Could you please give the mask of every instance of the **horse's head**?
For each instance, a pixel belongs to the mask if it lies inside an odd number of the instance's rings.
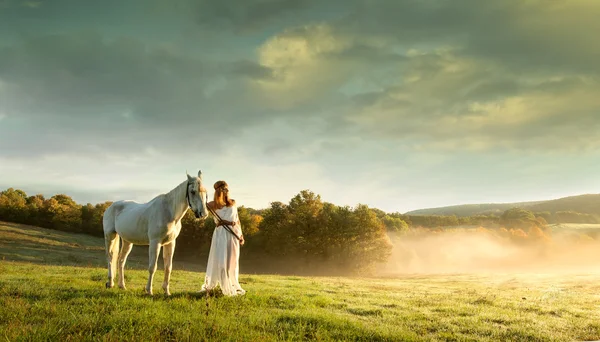
[[[193,177],[187,174],[188,179],[186,196],[189,205],[197,218],[205,218],[208,216],[207,199],[207,191],[203,184],[202,177],[202,173],[200,169],[197,177]]]

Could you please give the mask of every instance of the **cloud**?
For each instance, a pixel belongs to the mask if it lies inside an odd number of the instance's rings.
[[[600,52],[600,48],[591,32],[596,32],[600,28],[600,24],[595,18],[600,11],[600,5],[597,1],[583,0],[568,1],[560,0],[536,0],[528,1],[510,0],[499,2],[483,2],[475,0],[461,0],[449,2],[432,1],[402,1],[385,0],[377,2],[376,6],[371,3],[363,2],[344,18],[333,24],[341,34],[355,36],[365,36],[386,37],[393,42],[421,49],[427,47],[449,45],[462,47],[466,54],[500,61],[505,65],[520,69],[525,68],[545,69],[558,67],[577,72],[598,72],[594,61]]]
[[[254,32],[274,24],[280,24],[287,21],[294,20],[294,16],[298,16],[300,12],[313,8],[319,2],[314,0],[249,0],[245,1],[235,0],[226,0],[218,2],[208,0],[194,1],[189,4],[197,24],[202,28],[211,30],[230,29],[237,33]]]
[[[286,30],[263,43],[258,50],[258,63],[272,71],[273,79],[257,80],[254,84],[266,105],[281,110],[315,105],[321,108],[336,108],[346,100],[344,93],[372,87],[378,88],[392,81],[395,72],[390,67],[406,58],[387,48],[382,40],[368,39],[357,40],[352,37],[338,35],[329,24],[314,24]],[[319,115],[328,115],[322,109]]]
[[[600,13],[598,2],[582,1],[526,2],[510,1],[500,4],[464,0],[450,3],[427,1],[380,1],[377,6],[356,6],[350,14],[341,18],[284,30],[265,42],[259,49],[259,63],[273,71],[274,78],[255,82],[263,101],[274,108],[287,110],[320,103],[319,115],[327,115],[332,126],[342,126],[374,139],[391,138],[418,151],[439,150],[491,151],[501,149],[521,151],[573,151],[596,148],[600,142],[598,114],[600,107],[595,95],[600,90],[597,63],[599,45],[594,43],[590,29],[599,26],[588,13]],[[547,23],[560,22],[558,28]]]
[[[482,151],[498,148],[521,150],[565,150],[574,151],[584,148],[594,148],[598,146],[600,136],[596,133],[600,125],[597,114],[600,109],[600,103],[595,95],[600,89],[598,81],[594,78],[579,76],[541,78],[525,75],[512,75],[506,70],[462,58],[440,57],[438,66],[419,70],[421,63],[418,56],[416,63],[406,69],[410,82],[388,89],[377,96],[370,94],[370,100],[352,118],[365,132],[375,136],[383,135],[420,143],[415,144],[419,149],[426,148],[441,150],[477,150]],[[503,86],[490,94],[486,87],[495,83]],[[565,138],[557,141],[556,136]],[[504,81],[511,78],[516,81]]]
[[[301,17],[305,24],[287,28],[263,41],[252,54],[236,59],[226,55],[220,59],[176,45],[166,46],[128,37],[109,38],[99,33],[29,35],[21,43],[0,49],[0,95],[6,122],[21,118],[10,125],[56,124],[58,132],[86,140],[85,127],[97,127],[96,145],[114,148],[130,143],[134,151],[161,134],[173,136],[150,143],[166,149],[180,145],[202,127],[206,139],[214,139],[223,122],[235,120],[231,134],[245,125],[257,127],[275,117],[285,118],[292,127],[313,126],[314,117],[323,128],[312,133],[313,139],[332,142],[350,132],[375,138],[390,137],[416,149],[483,150],[498,148],[556,149],[552,134],[576,134],[576,126],[592,134],[597,125],[592,115],[599,110],[593,95],[598,89],[598,77],[585,60],[595,60],[596,46],[582,30],[598,26],[587,13],[598,10],[596,3],[587,1],[563,2],[513,1],[497,4],[463,0],[450,4],[431,1],[378,1],[375,7],[362,2],[345,3],[337,17],[317,16],[318,2],[258,1],[243,2],[198,2],[195,14],[204,16],[203,25],[214,31],[223,22],[242,30],[263,27],[279,28],[278,20],[288,15]],[[183,1],[168,4],[157,1],[153,5],[190,10],[191,3]],[[567,148],[596,146],[571,136]],[[545,25],[557,19],[563,24],[559,29]],[[575,109],[578,114],[563,125],[564,118]],[[46,132],[31,131],[37,137],[51,139]],[[554,59],[542,58],[540,51]]]
[[[148,45],[132,38],[108,39],[97,33],[84,32],[73,34],[34,35],[17,44],[0,48],[0,100],[6,124],[2,128],[3,143],[13,147],[7,152],[17,155],[26,151],[33,154],[66,150],[85,151],[87,146],[108,150],[117,149],[134,152],[148,145],[161,150],[179,151],[183,145],[200,150],[217,150],[221,144],[214,140],[223,128],[223,123],[235,116],[238,124],[226,128],[233,135],[246,124],[258,123],[267,113],[252,105],[252,97],[245,84],[251,80],[269,78],[269,69],[249,61],[219,62],[173,49]],[[245,108],[243,117],[238,115],[240,108]],[[213,140],[210,148],[205,145],[208,140]]]
[[[70,159],[79,169],[92,164],[99,172],[92,175],[100,180],[103,171],[116,177],[109,165],[118,165],[120,174],[158,166],[165,175],[191,161],[220,160],[214,172],[228,172],[232,180],[245,171],[256,178],[253,191],[281,176],[279,199],[298,190],[299,183],[316,184],[324,195],[341,203],[359,198],[393,207],[408,195],[423,202],[435,194],[450,201],[457,189],[484,186],[488,180],[471,171],[468,182],[461,165],[471,165],[473,169],[509,164],[517,155],[524,160],[514,167],[522,169],[533,155],[544,165],[570,155],[589,156],[600,146],[598,45],[592,33],[598,31],[600,8],[598,1],[570,0],[491,1],[459,0],[449,2],[430,0],[327,1],[301,0],[152,1],[132,3],[113,14],[103,2],[91,10],[74,0],[47,2],[35,10],[16,5],[2,8],[0,26],[15,30],[0,30],[0,162],[57,170]],[[484,171],[508,189],[510,167]],[[96,190],[80,183],[81,191],[89,194]],[[531,180],[522,174],[514,174],[514,178]],[[65,185],[68,178],[56,177]],[[11,176],[22,172],[12,168]]]
[[[134,39],[123,38],[112,41],[105,40],[101,35],[92,33],[71,35],[61,34],[36,36],[26,40],[18,46],[6,47],[0,51],[0,74],[5,83],[14,85],[19,96],[9,105],[24,115],[41,115],[96,116],[101,112],[120,111],[128,109],[142,116],[155,115],[159,117],[163,114],[142,111],[144,106],[156,108],[156,106],[169,105],[185,90],[202,93],[203,87],[211,76],[202,63],[197,59],[185,57],[163,49],[148,49],[145,45]]]

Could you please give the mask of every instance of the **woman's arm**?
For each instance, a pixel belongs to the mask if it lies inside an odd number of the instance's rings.
[[[243,234],[240,226],[241,224],[238,218],[236,221],[237,222],[234,222],[226,220],[221,220],[220,223],[228,226],[232,228],[238,226],[236,227],[240,227],[239,230],[240,245],[244,245],[245,242]]]
[[[225,220],[220,220],[220,223],[223,224],[230,226],[235,226],[233,225],[239,224],[239,220],[236,222]]]

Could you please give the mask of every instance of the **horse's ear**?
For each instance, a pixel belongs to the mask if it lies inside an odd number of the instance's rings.
[[[200,169],[198,172],[198,179],[199,177],[201,181],[202,179],[202,172]]]
[[[187,171],[186,169],[186,176],[187,174],[188,181],[193,181],[193,177],[191,177]]]

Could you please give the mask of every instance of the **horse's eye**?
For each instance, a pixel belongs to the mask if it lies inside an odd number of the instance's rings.
[[[194,191],[193,189],[191,192],[192,195],[195,195],[196,193],[195,189]]]

